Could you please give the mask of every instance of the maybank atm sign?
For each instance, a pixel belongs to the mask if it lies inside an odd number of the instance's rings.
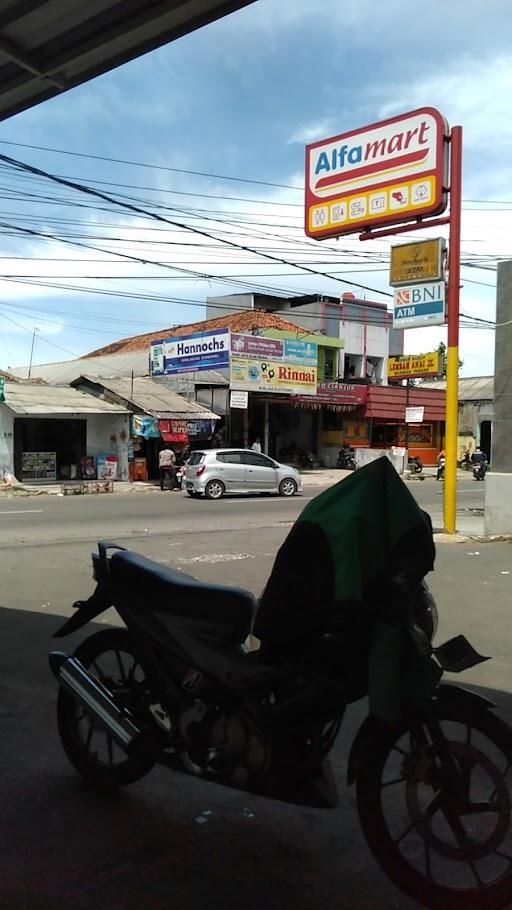
[[[197,333],[151,342],[151,375],[156,376],[213,369],[229,368],[229,330],[224,329],[203,333]]]

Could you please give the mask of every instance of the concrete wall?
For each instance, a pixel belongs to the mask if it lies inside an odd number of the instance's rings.
[[[511,369],[512,355],[512,261],[498,263],[497,282],[497,301],[495,349],[494,414],[492,456],[491,460],[493,471],[507,473],[512,473],[512,373]]]
[[[485,510],[484,531],[485,535],[500,534],[512,534],[512,473],[497,473],[487,472],[485,479]]]
[[[100,454],[118,454],[119,461],[118,480],[128,480],[128,444],[130,432],[129,423],[129,415],[99,414],[87,416],[87,439],[86,444],[87,454],[96,456]],[[110,440],[115,435],[115,441]]]
[[[13,412],[9,409],[5,403],[0,403],[0,481],[5,471],[13,472],[14,468],[14,417]]]

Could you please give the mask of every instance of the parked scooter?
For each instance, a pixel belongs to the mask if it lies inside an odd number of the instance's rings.
[[[93,556],[94,592],[55,633],[58,638],[74,633],[114,606],[126,627],[100,630],[80,643],[73,656],[55,650],[49,663],[58,683],[57,715],[60,738],[69,760],[88,783],[106,789],[133,783],[158,763],[174,772],[277,800],[318,809],[335,807],[339,796],[328,757],[336,741],[347,705],[369,695],[371,711],[354,740],[348,760],[348,781],[357,785],[356,798],[361,827],[378,862],[400,889],[423,906],[445,910],[503,907],[512,892],[510,852],[512,819],[512,731],[492,712],[493,704],[484,697],[451,684],[438,684],[443,671],[459,672],[484,661],[461,634],[440,647],[432,648],[438,610],[422,578],[432,568],[435,551],[429,521],[387,460],[380,459],[311,500],[281,548],[256,616],[255,632],[263,643],[260,652],[247,653],[243,644],[253,627],[256,605],[251,593],[201,581],[106,541]]]

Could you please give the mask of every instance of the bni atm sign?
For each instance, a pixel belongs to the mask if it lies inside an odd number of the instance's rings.
[[[393,327],[400,329],[413,328],[444,324],[446,320],[446,286],[444,281],[415,284],[408,287],[395,288],[394,295]]]

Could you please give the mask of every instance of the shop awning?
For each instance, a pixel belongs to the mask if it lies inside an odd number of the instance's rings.
[[[189,400],[181,395],[164,383],[147,377],[121,378],[104,379],[83,375],[73,382],[73,386],[88,388],[95,394],[108,393],[122,400],[130,410],[143,413],[156,419],[175,420],[219,420],[218,415],[194,401]]]
[[[118,414],[129,414],[128,409],[121,405],[108,402],[68,386],[49,386],[42,384],[26,384],[22,382],[8,383],[5,384],[5,403],[9,409],[19,416],[40,417],[47,417],[59,415],[67,415],[79,418],[95,414],[113,415]]]
[[[368,398],[365,411],[365,417],[376,419],[393,420],[404,423],[405,418],[405,410],[407,399],[407,391],[405,386],[381,386],[370,384],[368,388]],[[424,421],[429,422],[445,421],[446,395],[444,391],[418,387],[409,388],[409,396],[408,405],[412,407],[424,406]]]

